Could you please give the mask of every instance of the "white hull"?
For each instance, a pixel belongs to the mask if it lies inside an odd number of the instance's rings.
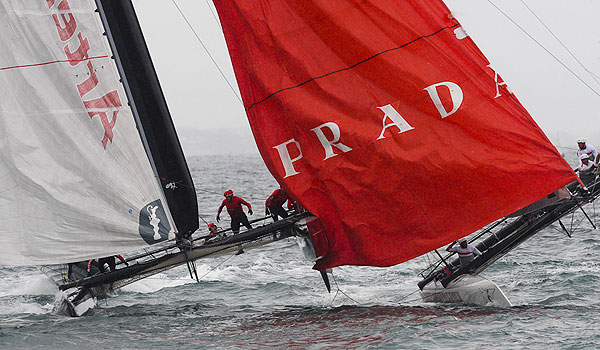
[[[479,275],[463,275],[450,282],[445,289],[440,282],[435,280],[426,285],[421,292],[421,296],[424,302],[455,303],[462,303],[486,306],[509,307],[512,305],[505,295],[495,283]]]

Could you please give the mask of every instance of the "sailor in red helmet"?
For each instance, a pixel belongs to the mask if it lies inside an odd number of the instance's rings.
[[[217,225],[213,222],[210,222],[208,225],[209,234],[210,236],[214,236],[218,230],[218,229]]]
[[[231,229],[234,234],[240,233],[239,232],[240,223],[244,225],[248,230],[252,229],[247,217],[243,211],[241,204],[247,205],[248,209],[248,214],[252,215],[253,213],[252,209],[250,204],[241,198],[233,195],[233,190],[227,190],[224,194],[225,198],[220,206],[216,217],[216,221],[219,222],[220,220],[220,214],[223,207],[226,206],[229,214],[231,218]]]
[[[219,233],[218,232],[219,228],[214,222],[210,222],[209,224],[208,222],[208,229],[209,233],[208,237],[204,240],[203,244],[212,242],[218,240],[222,239],[224,236],[223,232]]]
[[[274,221],[278,221],[278,216],[285,218],[289,215],[287,212],[282,206],[285,202],[291,200],[285,189],[281,188],[274,191],[267,199],[265,203],[265,214],[267,215],[271,214]]]

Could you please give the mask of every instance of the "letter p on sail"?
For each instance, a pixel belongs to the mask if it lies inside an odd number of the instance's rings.
[[[284,178],[298,174],[300,173],[295,170],[293,163],[303,157],[300,145],[295,139],[291,139],[279,145],[273,147],[278,151],[283,166],[286,174]],[[288,147],[289,143],[294,143],[297,148],[299,155],[292,159],[289,152]]]
[[[429,95],[442,118],[448,117],[456,112],[462,103],[463,99],[463,93],[461,89],[457,84],[450,82],[443,82],[434,84],[424,89],[429,93]],[[448,112],[445,108],[439,96],[437,88],[439,86],[446,86],[449,90],[452,103],[452,109]]]

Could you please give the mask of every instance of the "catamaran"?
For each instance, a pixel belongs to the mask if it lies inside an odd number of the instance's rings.
[[[281,239],[288,226],[305,213],[241,235],[225,237],[189,237],[199,228],[196,192],[132,5],[129,1],[52,0],[27,2],[7,0],[0,3],[3,28],[0,37],[4,49],[0,55],[0,71],[3,79],[1,108],[2,140],[0,151],[0,196],[2,225],[0,262],[4,265],[37,265],[59,285],[62,301],[59,307],[69,315],[83,315],[95,306],[97,297],[127,284],[185,263],[196,278],[193,261],[199,258],[235,253]],[[127,266],[118,263],[115,270],[101,274],[97,261],[127,252]]]
[[[195,278],[194,259],[239,252],[290,236],[297,235],[327,283],[327,270],[342,265],[392,266],[413,259],[478,230],[574,183],[567,197],[527,213],[510,223],[514,229],[495,232],[497,237],[467,271],[444,257],[442,273],[437,266],[424,276],[424,300],[488,303],[490,293],[467,299],[455,288],[480,289],[482,278],[470,277],[538,230],[597,197],[595,188],[577,191],[577,177],[441,0],[401,1],[215,0],[243,101],[261,156],[278,183],[307,210],[238,235],[218,239],[200,235],[195,189],[131,2],[122,0],[1,0],[0,63],[1,90],[0,199],[2,221],[0,263],[4,265],[39,265],[63,290],[65,313],[82,316],[95,306],[97,297],[122,286],[184,263]],[[87,274],[86,261],[124,254],[126,265],[104,273]],[[456,286],[457,277],[467,282]]]

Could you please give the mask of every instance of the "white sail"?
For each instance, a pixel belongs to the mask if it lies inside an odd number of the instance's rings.
[[[166,239],[172,233],[174,225],[170,216],[163,208],[163,195],[143,147],[106,38],[93,0],[0,0],[0,146],[0,265],[25,265],[63,263],[104,256],[135,249]]]

